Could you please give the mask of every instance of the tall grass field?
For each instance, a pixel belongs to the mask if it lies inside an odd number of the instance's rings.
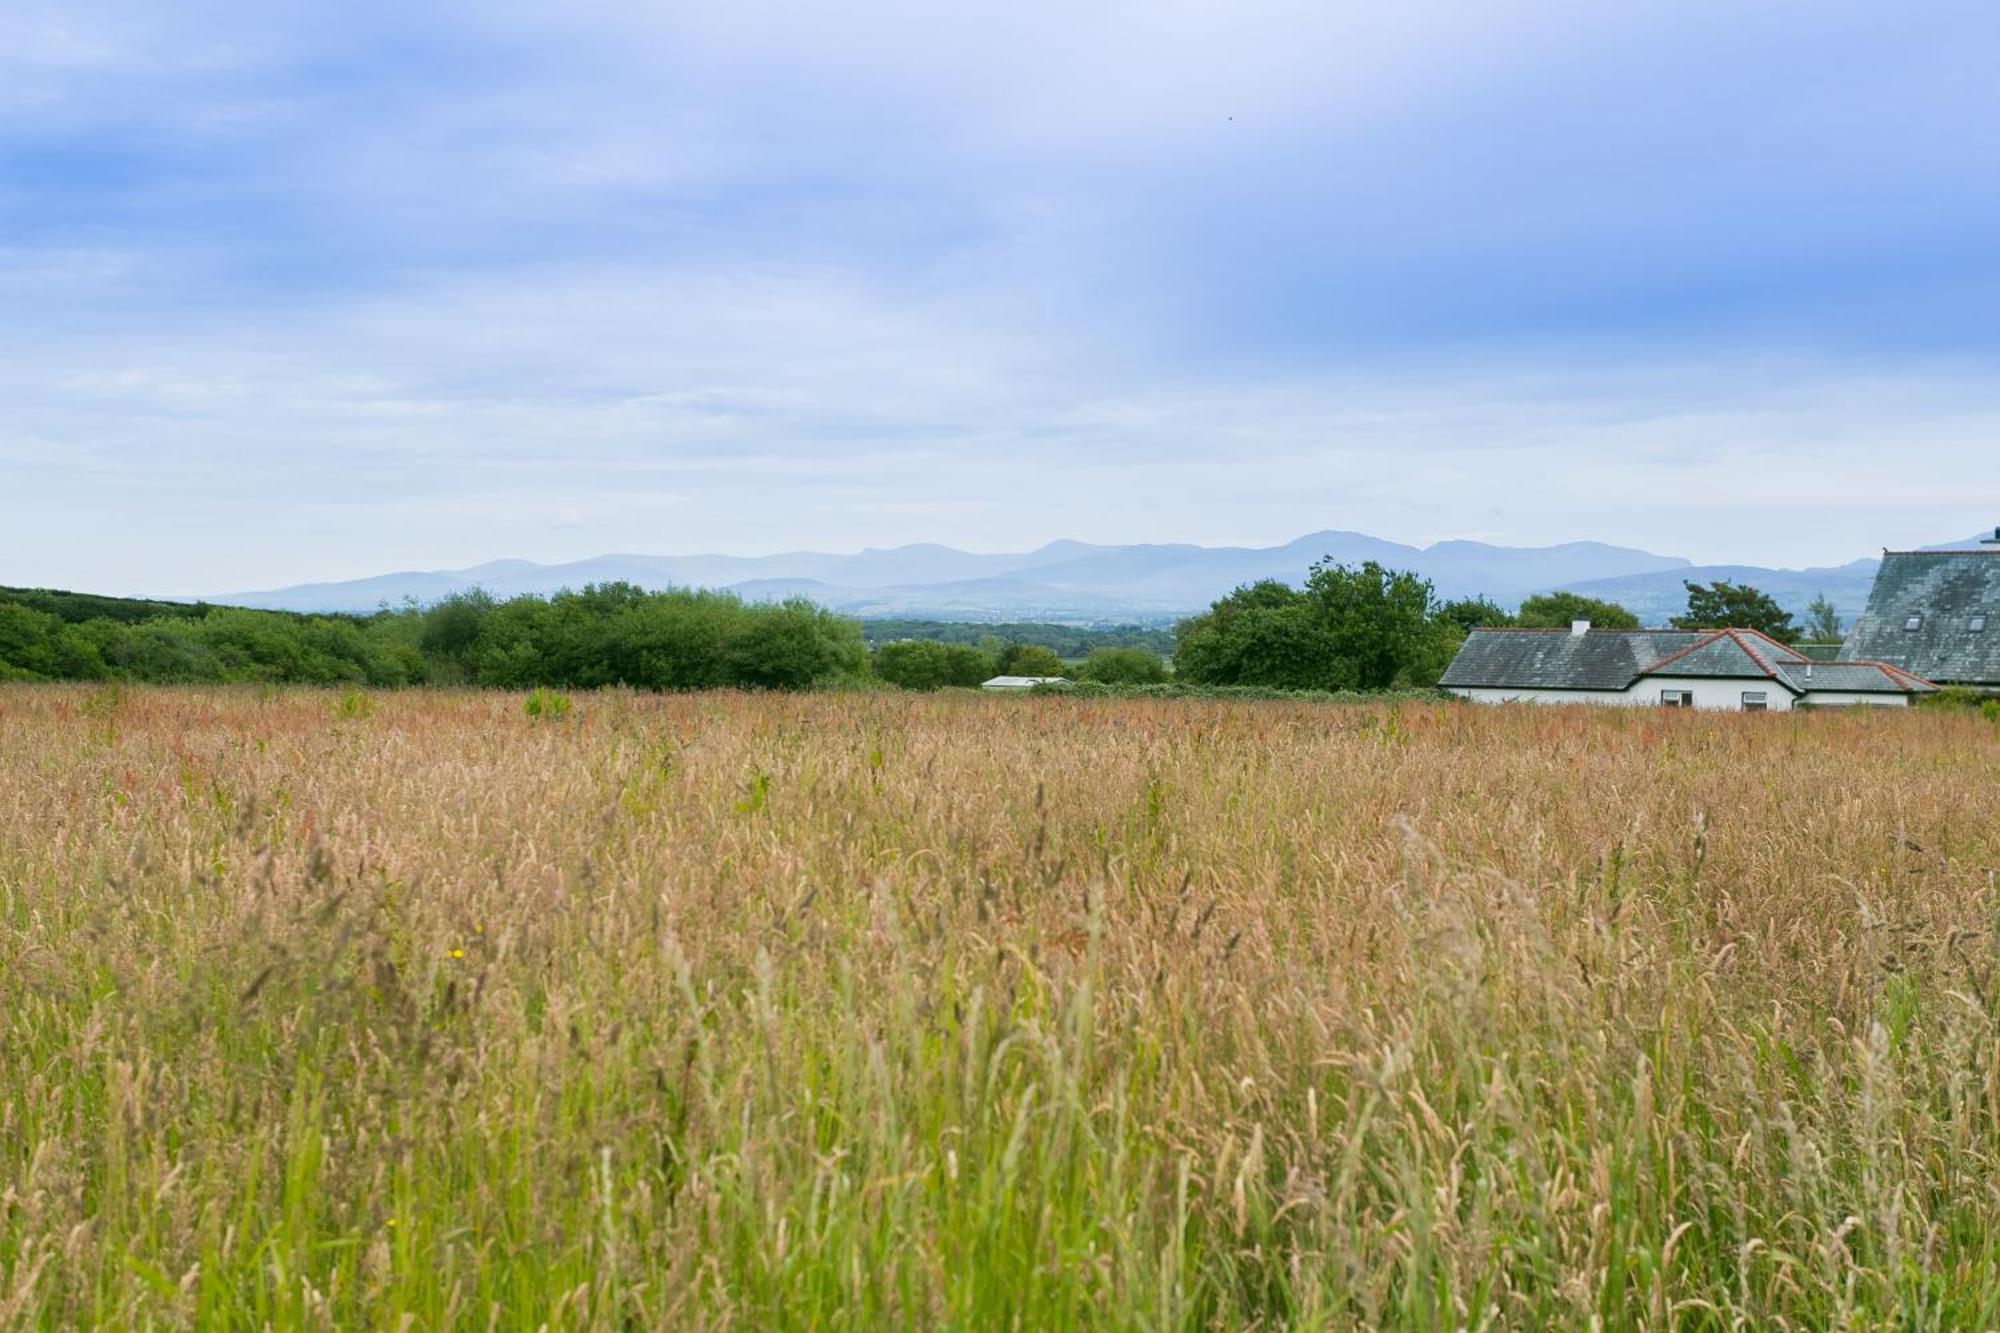
[[[2000,730],[1977,713],[1703,715],[1649,711],[901,695],[574,695],[388,693],[0,687],[0,1328],[744,1329],[1985,1328],[2000,1323]]]

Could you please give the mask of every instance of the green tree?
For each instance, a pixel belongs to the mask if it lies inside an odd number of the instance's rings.
[[[1277,580],[1265,580],[1239,588],[1213,604],[1209,611],[1183,621],[1176,626],[1176,676],[1191,683],[1209,685],[1257,685],[1299,689],[1324,688],[1333,647],[1315,623],[1307,600],[1300,592]]]
[[[992,661],[970,644],[944,644],[922,639],[881,645],[874,652],[873,669],[878,678],[906,689],[933,690],[950,686],[969,687],[978,685],[995,674]]]
[[[1324,561],[1313,566],[1301,590],[1270,580],[1243,587],[1177,628],[1176,673],[1190,683],[1332,690],[1372,690],[1426,682],[1422,677],[1438,668],[1451,627],[1433,618],[1431,583],[1409,573],[1389,570],[1371,560],[1356,568]]]
[[[1618,604],[1569,592],[1553,592],[1527,598],[1520,605],[1516,619],[1518,625],[1529,628],[1569,628],[1575,620],[1588,620],[1596,628],[1627,630],[1640,628],[1638,617]]]
[[[1768,595],[1753,587],[1719,580],[1711,585],[1683,582],[1688,594],[1688,614],[1672,619],[1675,628],[1694,629],[1746,628],[1759,631],[1782,643],[1793,643],[1798,637],[1798,629],[1789,613],[1784,612]]]
[[[46,679],[56,673],[56,640],[63,623],[53,615],[11,602],[0,603],[0,679]]]
[[[426,656],[445,664],[454,672],[466,673],[468,659],[495,604],[493,598],[483,589],[476,588],[447,596],[425,611],[417,612],[420,628],[417,643]]]
[[[1439,606],[1436,613],[1437,619],[1453,626],[1463,634],[1476,628],[1511,627],[1517,623],[1516,618],[1488,598],[1482,596],[1448,601]]]
[[[1414,574],[1389,570],[1371,560],[1357,568],[1320,561],[1308,576],[1305,592],[1332,641],[1346,688],[1377,690],[1412,683],[1411,668],[1432,654],[1432,584]]]
[[[1809,641],[1819,643],[1839,643],[1843,637],[1843,627],[1841,618],[1835,605],[1821,592],[1807,606],[1804,634]]]
[[[1038,644],[1018,643],[1004,645],[997,655],[994,666],[995,674],[1022,676],[1064,676],[1068,674],[1068,667],[1053,650]]]
[[[1091,650],[1081,668],[1081,679],[1108,684],[1148,684],[1165,682],[1168,677],[1165,666],[1159,656],[1144,649],[1102,647]]]

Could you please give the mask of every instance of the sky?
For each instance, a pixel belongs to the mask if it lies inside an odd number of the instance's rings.
[[[1967,535],[2000,522],[2000,15],[1990,0],[1462,3],[1271,0],[970,4],[877,0],[811,5],[620,0],[294,3],[284,0],[8,0],[0,9],[0,582],[186,596],[516,557],[856,549],[918,541],[1016,551],[1058,538],[1269,545],[1332,527],[1421,544],[1460,536],[1517,545],[1600,539],[1705,561],[1808,566]]]

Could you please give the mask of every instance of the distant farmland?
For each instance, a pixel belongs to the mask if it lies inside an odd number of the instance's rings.
[[[1992,1326],[2000,1316],[2000,986],[1993,929],[2000,906],[2000,728],[1974,714],[1755,716],[1595,710],[868,695],[539,695],[532,715],[519,695],[4,686],[0,704],[0,1327],[978,1328]]]

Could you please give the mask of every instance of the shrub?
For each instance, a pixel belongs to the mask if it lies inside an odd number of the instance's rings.
[[[932,690],[949,686],[976,687],[995,674],[993,661],[977,649],[968,645],[912,640],[883,645],[875,651],[873,663],[875,674],[881,679],[910,690]]]
[[[524,712],[531,718],[553,720],[566,716],[571,710],[572,702],[569,696],[538,687],[528,695],[524,702]]]
[[[1169,677],[1164,664],[1158,656],[1143,649],[1131,648],[1097,648],[1088,655],[1079,673],[1081,679],[1108,684],[1144,684],[1164,682]]]
[[[995,674],[1037,677],[1068,675],[1068,667],[1052,649],[1038,644],[1010,644],[1001,650],[994,664]]]

